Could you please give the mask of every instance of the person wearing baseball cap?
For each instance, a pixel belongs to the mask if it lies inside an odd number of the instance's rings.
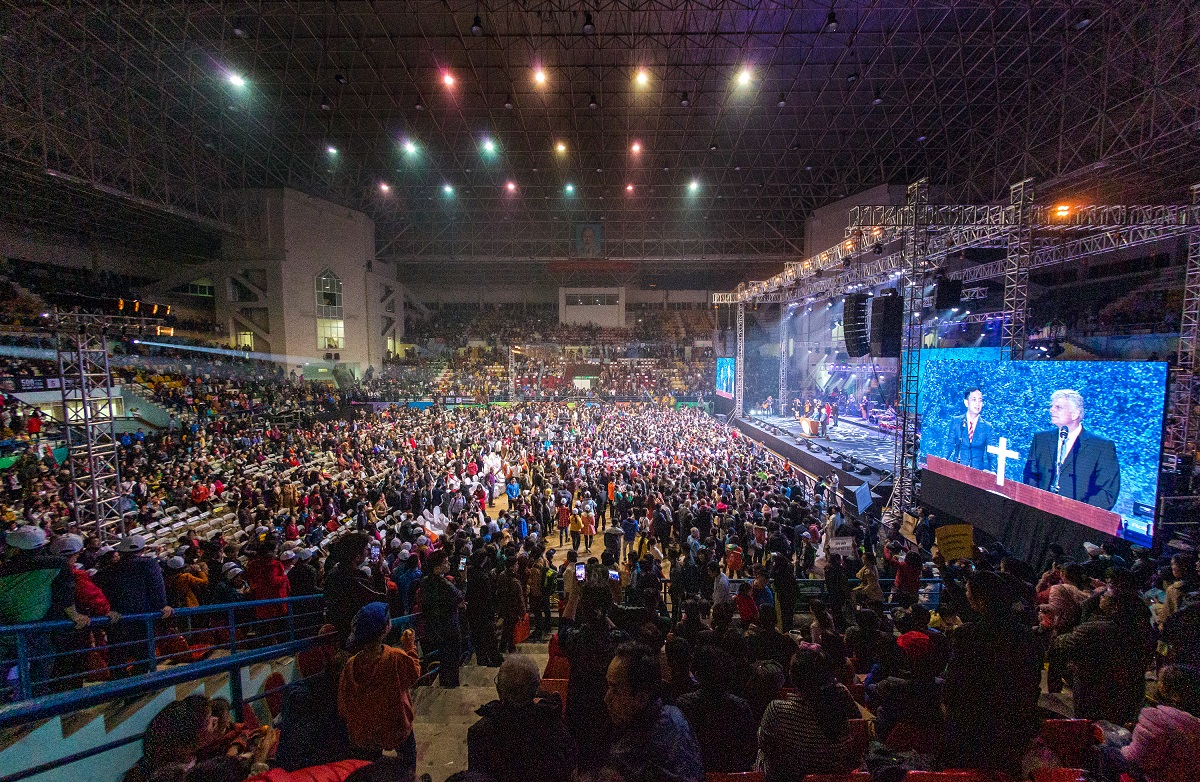
[[[115,549],[123,555],[116,563],[99,571],[95,577],[95,582],[107,597],[112,609],[123,615],[161,613],[163,618],[169,618],[174,612],[167,599],[165,579],[159,561],[146,551],[146,539],[140,535],[126,535],[118,543]],[[135,674],[148,672],[146,633],[146,624],[140,620],[114,624],[108,632],[111,645],[109,652],[109,663],[118,676],[130,669]],[[132,669],[125,668],[126,663],[132,663]]]
[[[410,628],[402,633],[399,648],[383,643],[392,626],[387,604],[373,601],[360,609],[354,619],[347,647],[354,654],[346,663],[339,678],[338,709],[345,722],[350,739],[359,757],[379,755],[386,751],[397,752],[397,765],[411,777],[415,772],[416,748],[410,690],[419,679],[421,667],[415,648],[415,636]]]
[[[91,619],[75,609],[75,580],[67,560],[48,551],[46,531],[37,526],[25,525],[5,534],[6,557],[0,565],[0,624],[12,624],[69,619],[79,628],[86,627]],[[46,692],[46,682],[53,674],[55,642],[52,634],[29,634],[30,675],[36,696]],[[9,650],[0,653],[9,658]]]

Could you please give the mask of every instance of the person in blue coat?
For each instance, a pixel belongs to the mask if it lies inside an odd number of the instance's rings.
[[[122,538],[115,549],[122,555],[115,564],[99,571],[94,579],[109,601],[112,610],[126,617],[137,614],[160,613],[164,619],[170,617],[173,611],[167,600],[166,590],[161,566],[154,557],[143,555],[146,544],[145,537],[138,535],[129,535]],[[110,642],[109,663],[118,677],[126,673],[125,665],[131,663],[133,674],[149,672],[147,622],[128,618],[109,626],[108,633]]]
[[[993,426],[980,416],[983,405],[983,395],[979,387],[971,387],[964,392],[964,414],[953,418],[950,427],[947,460],[977,469],[994,472],[996,468],[995,456],[987,452],[987,446],[995,443]]]

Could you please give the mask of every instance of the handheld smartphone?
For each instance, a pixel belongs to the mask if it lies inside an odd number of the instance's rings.
[[[586,565],[583,563],[578,563],[575,567],[575,577],[577,581],[584,581],[586,577]]]
[[[379,561],[380,553],[380,547],[376,545],[372,545],[370,548],[370,561],[375,562]]]
[[[468,558],[465,556],[460,557],[459,566],[460,569],[465,569],[467,565]]]
[[[620,575],[618,571],[610,569],[608,572],[608,576],[610,580],[615,582],[620,580]]]

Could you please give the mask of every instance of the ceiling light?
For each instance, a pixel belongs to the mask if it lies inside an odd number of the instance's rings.
[[[537,69],[534,74],[534,81],[539,85],[544,85],[546,81],[546,73],[541,69]]]
[[[504,107],[505,109],[509,110],[513,109],[514,104],[513,103],[512,96],[508,95],[505,100]]]
[[[871,103],[876,106],[882,104],[883,100],[879,92],[876,92],[873,97]]]
[[[696,192],[699,188],[699,182],[696,180],[692,180],[689,184],[688,189],[692,192]]]
[[[512,181],[507,181],[506,187],[509,192],[515,192],[516,188],[516,184]]]
[[[448,87],[452,87],[455,83],[455,80],[453,75],[447,72],[443,74],[442,82]]]
[[[1092,24],[1093,20],[1090,13],[1085,11],[1081,17],[1075,22],[1073,26],[1075,30],[1080,31],[1084,30]]]
[[[386,193],[390,192],[390,186],[386,183],[380,183],[379,188],[381,192]]]
[[[234,86],[240,88],[246,86],[246,81],[241,75],[234,73],[230,73],[228,76],[228,81]]]
[[[681,94],[680,106],[684,107],[688,107],[690,104],[689,95],[686,91]]]
[[[446,195],[452,195],[455,189],[449,184],[445,184],[442,189]]]
[[[718,145],[715,142],[710,144],[710,148],[709,146],[710,151],[715,151],[718,149]]]
[[[404,149],[407,154],[412,155],[417,153],[418,149],[415,143],[410,140],[404,141]]]
[[[584,35],[591,35],[595,34],[596,30],[591,13],[586,11],[585,13],[584,23],[582,27],[582,31]]]
[[[347,83],[346,77],[343,74],[339,73],[334,75],[334,80],[338,83],[343,85]]]
[[[572,183],[567,183],[564,188],[566,194],[571,195],[576,191]]]
[[[635,141],[631,146],[631,152],[637,154],[635,153],[640,153],[642,148],[640,142]]]
[[[235,26],[233,29],[233,33],[236,37],[243,38],[248,37],[247,32],[243,28],[239,26]]]
[[[627,184],[626,189],[627,192],[632,193],[634,190],[634,185],[632,184]]]
[[[925,135],[921,135],[917,137],[917,141],[920,142],[924,142],[928,139]]]
[[[636,75],[635,80],[638,85],[643,87],[647,85],[649,81],[649,77],[646,71],[642,70],[639,70]]]
[[[859,72],[853,72],[846,77],[847,84],[852,85],[857,82],[860,77]]]
[[[825,28],[827,32],[834,33],[838,31],[838,21],[835,12],[831,10],[827,17]]]
[[[422,111],[424,110],[424,106],[421,102],[417,102],[414,107],[416,111]]]
[[[495,154],[496,148],[494,143],[489,137],[482,142],[482,147],[485,153],[491,154]]]
[[[786,106],[786,97],[784,93],[781,93],[777,102],[777,106],[781,108]]]
[[[322,96],[320,107],[322,110],[327,111],[331,110],[331,104],[327,96]]]
[[[598,103],[595,95],[591,95],[589,101],[589,108],[594,110],[598,108]]]
[[[557,153],[561,154],[565,154],[567,150],[566,144],[562,142],[558,142],[555,148]]]
[[[473,20],[471,31],[474,36],[478,36],[482,35],[483,30],[480,16],[476,15]]]
[[[331,155],[337,155],[338,151],[336,147],[332,146],[327,146],[327,153]]]
[[[752,77],[751,71],[747,68],[745,68],[738,73],[737,80],[739,85],[744,86],[749,85]]]

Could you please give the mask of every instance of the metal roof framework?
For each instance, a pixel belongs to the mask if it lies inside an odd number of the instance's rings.
[[[291,187],[364,211],[376,220],[379,256],[411,264],[427,257],[540,260],[575,257],[575,226],[602,224],[604,255],[732,264],[763,256],[798,259],[805,218],[812,209],[883,182],[930,178],[932,201],[983,203],[1004,196],[1008,183],[1033,177],[1043,194],[1066,193],[1097,201],[1175,199],[1200,158],[1199,29],[1189,4],[1118,1],[1087,8],[1071,0],[1038,2],[863,0],[784,3],[648,0],[467,2],[334,0],[145,3],[129,0],[39,4],[3,0],[0,42],[0,194],[5,205],[36,203],[21,218],[113,237],[155,235],[165,244],[188,230],[215,238],[238,225],[228,194],[245,187]],[[113,215],[105,198],[78,203],[29,187],[28,176],[83,182],[93,192],[153,208]],[[484,137],[494,139],[495,157],[479,153]],[[639,68],[648,74],[645,89],[633,80]],[[536,67],[545,68],[545,86],[532,79]]]

